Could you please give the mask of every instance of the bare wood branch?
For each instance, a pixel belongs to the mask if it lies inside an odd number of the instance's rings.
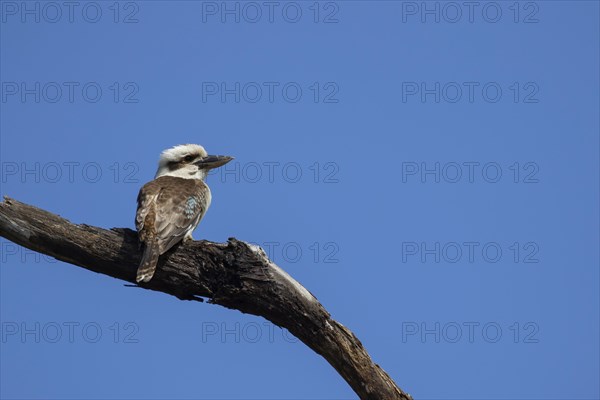
[[[373,362],[361,343],[351,331],[333,319],[312,294],[267,258],[264,250],[231,237],[226,244],[205,241],[189,242],[176,247],[161,257],[156,275],[144,288],[166,293],[184,300],[199,300],[203,297],[209,298],[212,303],[263,317],[277,325],[285,328],[329,362],[363,400],[407,400],[412,398],[399,388],[383,369]],[[98,273],[134,283],[137,266],[141,256],[136,232],[129,229],[116,229],[108,230],[86,225],[78,225],[51,213],[6,197],[0,205],[0,235],[22,246]]]

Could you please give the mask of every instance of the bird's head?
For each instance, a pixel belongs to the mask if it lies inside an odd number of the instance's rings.
[[[179,145],[163,151],[160,156],[158,168],[155,178],[162,176],[172,176],[189,179],[205,179],[210,169],[216,168],[224,165],[233,159],[234,157],[209,155],[202,146],[194,144],[187,144],[183,145]]]

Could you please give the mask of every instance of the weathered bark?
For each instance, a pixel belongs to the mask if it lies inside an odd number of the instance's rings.
[[[203,241],[190,242],[177,246],[161,257],[156,274],[150,282],[141,287],[170,294],[184,300],[201,300],[204,296],[213,303],[263,317],[277,325],[287,329],[331,364],[363,400],[381,400],[412,399],[400,389],[382,368],[373,362],[361,343],[351,331],[333,319],[312,294],[267,258],[264,250],[231,237],[226,244]],[[77,225],[51,213],[6,197],[0,205],[0,235],[20,245],[71,264],[135,284],[136,269],[141,256],[136,232],[129,229],[116,228],[108,230],[86,225]]]

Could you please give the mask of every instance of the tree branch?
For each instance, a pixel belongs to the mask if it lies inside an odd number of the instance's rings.
[[[230,237],[227,243],[216,243],[205,241],[189,242],[176,247],[161,256],[155,277],[142,288],[163,292],[185,300],[199,300],[206,296],[213,303],[265,318],[278,326],[286,328],[308,346],[327,360],[349,384],[362,400],[407,400],[412,398],[397,386],[387,373],[374,363],[356,336],[340,323],[336,322],[312,294],[269,259],[261,248]],[[6,197],[0,205],[0,235],[22,246],[98,273],[134,283],[137,268],[141,255],[136,231],[122,228],[108,230],[86,225],[77,225],[51,213]]]

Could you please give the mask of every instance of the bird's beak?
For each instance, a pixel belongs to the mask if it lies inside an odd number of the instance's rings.
[[[223,166],[232,160],[234,158],[229,156],[215,155],[209,155],[194,163],[201,169],[205,169],[207,170]]]

